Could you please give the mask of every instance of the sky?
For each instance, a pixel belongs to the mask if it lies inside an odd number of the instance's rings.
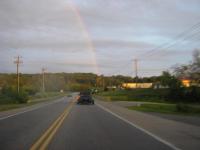
[[[48,72],[89,72],[107,75],[114,75],[118,74],[134,76],[134,59],[138,59],[138,76],[148,76],[159,75],[164,70],[166,70],[177,64],[184,64],[192,61],[192,50],[200,48],[200,0],[55,0],[0,0],[0,73],[12,73],[16,72],[16,64],[13,63],[16,56],[21,56],[22,64],[20,64],[20,72],[25,73],[40,73],[42,67],[46,68]]]

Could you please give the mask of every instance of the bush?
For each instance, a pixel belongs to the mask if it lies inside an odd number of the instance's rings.
[[[104,89],[105,92],[110,90],[106,87]]]
[[[29,95],[33,96],[34,95],[38,92],[38,90],[30,87],[26,87],[24,88],[23,88],[28,94]]]
[[[9,88],[8,86],[4,86],[2,89],[2,94],[8,97],[12,97],[16,94],[13,93],[16,93],[15,87],[11,86]]]
[[[184,88],[171,88],[170,87],[169,92],[167,96],[170,101],[179,101],[182,100],[180,101],[184,100],[185,96],[184,95]]]
[[[189,112],[189,106],[187,104],[179,103],[177,104],[176,105],[176,111],[179,112]]]
[[[18,94],[17,92],[15,98],[17,101],[17,102],[22,103],[27,103],[28,99],[28,95],[27,92],[26,92],[22,90],[22,92],[21,90]]]
[[[3,86],[2,93],[3,95],[11,99],[13,99],[13,102],[23,103],[27,103],[28,99],[28,93],[24,90],[20,90],[19,94],[16,89],[16,87],[12,86],[11,87],[5,86],[4,88]]]
[[[80,91],[85,91],[91,88],[91,86],[86,84],[71,84],[69,87],[70,91],[75,91],[73,92]]]
[[[200,102],[200,89],[198,87],[192,86],[188,88],[187,87],[185,94],[185,98],[188,100],[190,100],[190,102]]]

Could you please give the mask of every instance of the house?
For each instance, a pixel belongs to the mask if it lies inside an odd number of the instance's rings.
[[[190,79],[181,79],[182,85],[186,87],[190,87],[192,82]]]
[[[183,86],[185,87],[189,87],[193,86],[200,87],[200,84],[196,81],[189,78],[181,78],[180,81],[181,81]]]
[[[142,88],[152,88],[153,84],[154,83],[123,83],[122,86],[122,88],[129,89]]]

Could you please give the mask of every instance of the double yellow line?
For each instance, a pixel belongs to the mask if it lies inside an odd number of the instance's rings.
[[[68,115],[75,102],[76,101],[72,100],[69,105],[64,111],[54,122],[46,131],[36,142],[35,145],[34,143],[30,149],[31,150],[43,150],[47,149],[48,146],[54,136],[64,121],[65,119]]]

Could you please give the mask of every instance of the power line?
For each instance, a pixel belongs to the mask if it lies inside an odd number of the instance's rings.
[[[200,22],[199,22],[197,23],[186,30],[182,32],[174,37],[174,41],[172,42],[166,42],[162,44],[161,45],[154,48],[150,50],[149,51],[142,54],[138,56],[137,58],[139,58],[141,61],[141,57],[139,57],[140,56],[144,57],[148,55],[148,56],[152,56],[156,52],[160,51],[160,48],[167,47],[164,49],[167,49],[175,45],[182,40],[182,41],[188,39],[186,38],[191,38],[192,35],[192,37],[195,36],[197,34],[199,34],[200,32],[196,30],[200,29]],[[120,73],[127,68],[127,65],[130,65],[128,64],[132,62],[129,62],[133,60],[131,58],[131,60],[119,69],[112,74]],[[193,31],[197,31],[197,32],[191,35],[190,33],[188,36],[188,33],[195,32]]]
[[[173,43],[175,41],[177,41],[184,37],[189,33],[192,31],[194,31],[200,28],[200,22],[197,23],[186,30],[175,36],[173,40],[174,40]],[[138,56],[139,59],[139,56],[142,56],[143,57],[147,55],[155,52],[160,50],[160,48],[162,48],[166,46],[168,46],[173,42],[170,42],[166,42],[152,49],[147,52],[146,52]]]
[[[160,57],[166,55],[166,54],[168,50],[166,50],[173,47],[179,42],[183,42],[187,40],[188,38],[192,38],[196,36],[196,35],[200,33],[200,31],[196,33],[186,37],[183,39],[181,40],[183,41],[179,41],[172,44],[167,47],[166,47],[162,50],[162,54],[159,54]],[[151,54],[147,57],[149,57],[153,56],[153,54]],[[164,52],[164,53],[163,54],[163,52]],[[154,54],[154,56],[155,56],[155,55]]]
[[[161,48],[165,50],[162,50],[162,52],[166,52],[167,50],[168,49],[173,47],[179,43],[182,42],[186,41],[188,38],[192,38],[199,34],[200,34],[200,29],[198,32],[191,35],[189,35],[180,40],[175,41],[175,42],[165,46],[168,46],[166,47]],[[148,57],[152,57],[150,56],[155,55],[155,53],[150,53],[152,54],[148,55]],[[160,56],[162,56],[161,54]]]

